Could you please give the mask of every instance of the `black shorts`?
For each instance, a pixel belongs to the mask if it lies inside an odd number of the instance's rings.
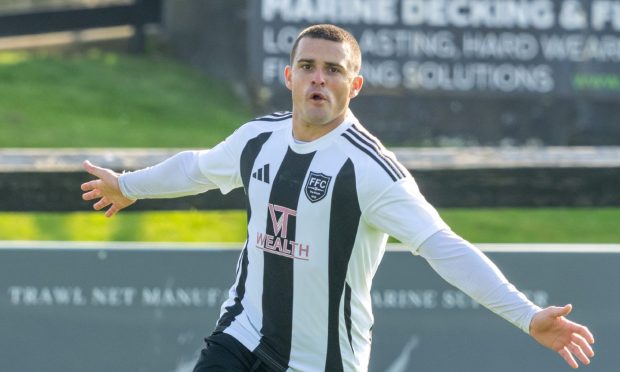
[[[206,343],[206,347],[201,352],[198,362],[194,368],[193,372],[270,372],[270,370],[249,350],[242,344],[233,337],[225,333],[217,333],[205,339]]]

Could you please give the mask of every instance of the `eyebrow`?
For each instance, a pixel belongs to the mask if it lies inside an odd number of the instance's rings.
[[[338,63],[332,62],[325,62],[325,64],[329,67],[337,67],[343,69],[345,69],[345,67]],[[297,60],[296,64],[304,63],[308,63],[313,64],[317,61],[313,59],[300,59],[298,60]]]

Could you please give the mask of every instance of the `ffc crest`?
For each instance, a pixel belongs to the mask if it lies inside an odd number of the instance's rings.
[[[308,177],[305,187],[305,194],[310,201],[314,203],[320,201],[326,196],[329,185],[332,177],[321,173],[315,173],[311,171]]]

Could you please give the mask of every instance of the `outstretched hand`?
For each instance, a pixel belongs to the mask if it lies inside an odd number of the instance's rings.
[[[536,314],[532,319],[530,326],[530,335],[539,343],[559,353],[568,364],[573,368],[580,367],[575,359],[576,356],[584,365],[590,364],[590,358],[594,357],[594,352],[590,344],[594,344],[594,337],[587,327],[581,325],[573,322],[565,318],[572,310],[572,305],[568,304],[563,307],[547,307]]]
[[[92,206],[96,210],[101,210],[109,206],[105,213],[105,217],[111,217],[119,211],[127,207],[136,201],[125,197],[121,192],[118,181],[119,174],[109,169],[95,166],[87,160],[83,162],[83,166],[86,171],[99,179],[83,183],[81,186],[83,193],[82,198],[87,201],[96,199],[100,199]]]

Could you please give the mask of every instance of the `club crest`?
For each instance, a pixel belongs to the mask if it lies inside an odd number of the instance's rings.
[[[332,177],[321,173],[315,173],[311,171],[308,177],[305,187],[305,194],[310,201],[314,203],[320,201],[326,196],[329,185]]]

